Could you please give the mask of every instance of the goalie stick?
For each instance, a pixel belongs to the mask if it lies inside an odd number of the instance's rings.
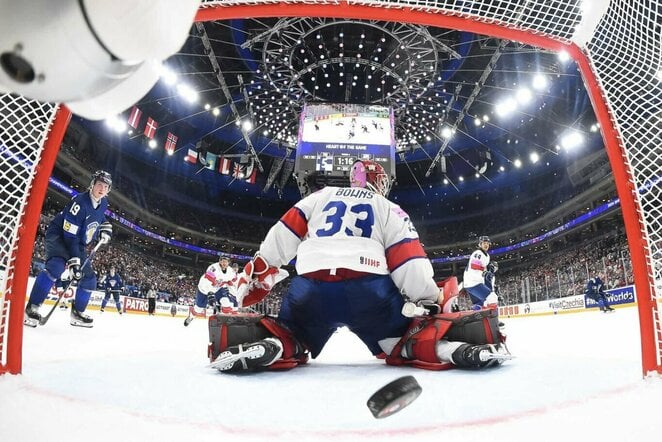
[[[39,324],[43,326],[47,323],[49,319],[58,306],[60,302],[64,295],[71,285],[75,279],[70,278],[68,282],[58,296],[54,304],[48,313],[40,319]],[[81,267],[81,270],[92,261],[93,258],[100,246],[106,243],[106,241],[100,240],[95,246]]]

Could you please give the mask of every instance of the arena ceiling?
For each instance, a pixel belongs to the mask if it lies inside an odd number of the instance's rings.
[[[158,122],[155,147],[149,147],[140,127],[136,129],[120,124],[112,128],[104,123],[80,122],[88,131],[116,148],[126,160],[143,162],[146,168],[162,170],[161,176],[176,174],[211,183],[227,199],[256,195],[262,198],[295,201],[299,195],[290,177],[286,191],[276,192],[267,181],[271,168],[282,159],[293,160],[300,112],[305,103],[318,102],[381,104],[392,107],[395,115],[397,178],[391,197],[415,212],[441,217],[430,208],[484,194],[494,195],[485,204],[498,204],[500,191],[521,188],[528,194],[553,190],[558,193],[557,204],[577,192],[577,186],[590,177],[575,166],[585,157],[605,165],[606,157],[594,154],[604,149],[598,126],[580,75],[573,61],[561,54],[547,52],[522,44],[454,30],[391,22],[306,18],[224,20],[195,24],[183,49],[165,62],[162,80],[136,105],[142,112],[143,123],[148,116]],[[236,155],[236,161],[254,161],[262,169],[254,185],[182,161],[189,149],[194,148],[220,155]],[[170,156],[162,149],[169,132],[178,136],[176,152]],[[122,161],[115,158],[111,164],[100,164],[122,174]],[[129,110],[116,119],[123,123],[129,118]]]

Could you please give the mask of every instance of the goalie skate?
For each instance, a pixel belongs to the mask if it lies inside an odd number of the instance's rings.
[[[26,307],[24,321],[24,325],[35,328],[41,321],[42,317],[38,311],[38,307],[32,304],[28,304]]]
[[[89,328],[93,327],[93,320],[90,316],[85,314],[78,311],[72,303],[70,317],[70,324],[73,326],[77,326]]]
[[[452,356],[452,360],[455,365],[462,368],[468,368],[472,369],[485,368],[500,365],[507,360],[510,360],[514,357],[509,353],[504,345],[498,345],[489,344],[477,345],[463,344],[454,351]]]
[[[229,347],[218,356],[210,365],[211,368],[215,368],[222,372],[231,372],[250,371],[266,367],[280,358],[283,352],[283,347],[279,340],[272,338],[266,338],[262,340],[254,343],[241,344]]]

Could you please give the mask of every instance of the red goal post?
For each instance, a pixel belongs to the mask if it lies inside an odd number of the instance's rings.
[[[619,195],[632,261],[640,323],[643,374],[662,371],[662,325],[657,302],[662,295],[662,173],[659,163],[662,153],[662,47],[662,0],[457,0],[288,0],[203,0],[196,21],[276,17],[315,17],[395,21],[460,30],[524,43],[548,50],[567,52],[578,64],[599,123]],[[0,227],[0,372],[21,373],[22,324],[25,289],[36,229],[48,179],[68,120],[68,111],[7,95],[0,95],[0,203],[3,220]],[[11,207],[5,202],[6,196],[15,201]]]

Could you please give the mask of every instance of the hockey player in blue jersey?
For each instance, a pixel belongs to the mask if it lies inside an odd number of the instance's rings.
[[[123,283],[122,279],[118,273],[117,275],[115,268],[111,267],[108,274],[103,282],[103,286],[105,290],[105,294],[104,298],[102,302],[100,311],[104,313],[107,303],[112,295],[115,302],[116,307],[119,314],[122,314],[122,310],[120,302],[120,294],[123,288]]]
[[[86,247],[96,238],[107,244],[112,235],[112,225],[106,221],[105,214],[108,204],[106,198],[111,189],[112,179],[109,173],[101,170],[94,173],[88,191],[76,195],[50,223],[45,234],[46,265],[36,278],[26,307],[24,324],[35,328],[41,319],[39,309],[52,287],[66,269],[73,280],[77,282],[77,289],[71,311],[70,324],[75,326],[92,327],[93,319],[84,313],[90,298],[92,290],[96,289],[97,281],[90,261],[83,267],[87,254]]]
[[[615,311],[610,305],[607,299],[606,294],[604,290],[604,284],[601,277],[602,275],[598,273],[594,278],[590,278],[587,283],[585,295],[590,298],[597,302],[601,311],[605,313]]]

